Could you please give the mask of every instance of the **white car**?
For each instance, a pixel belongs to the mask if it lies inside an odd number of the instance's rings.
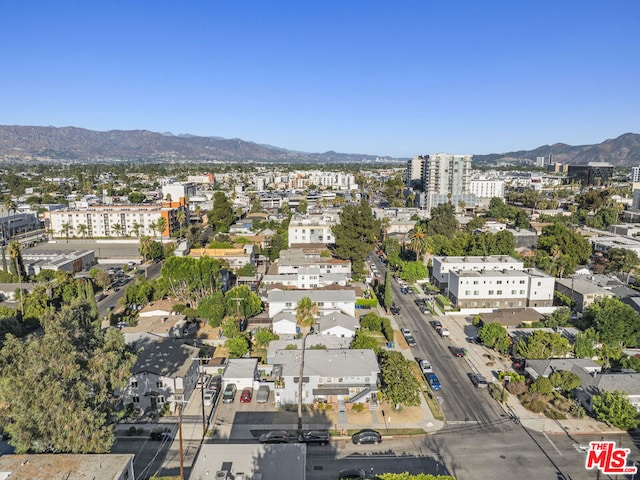
[[[401,328],[400,330],[402,334],[404,337],[411,336],[412,336],[412,333],[410,329],[406,328]]]
[[[207,374],[203,374],[199,379],[197,383],[196,388],[205,388],[208,386],[210,379],[211,381],[211,376]]]
[[[430,364],[427,360],[423,359],[419,361],[419,365],[423,374],[431,373],[434,371],[433,370]]]

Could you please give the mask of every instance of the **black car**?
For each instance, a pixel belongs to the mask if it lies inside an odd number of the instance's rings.
[[[442,329],[442,324],[441,322],[437,320],[434,320],[430,322],[430,323],[434,329],[438,330]]]
[[[467,351],[463,348],[451,346],[449,346],[449,349],[454,356],[457,357],[463,357],[466,355]]]
[[[479,374],[470,374],[470,378],[472,382],[476,387],[481,388],[487,388],[489,384],[483,375]]]
[[[339,472],[338,480],[369,479],[373,479],[375,478],[372,472],[368,472],[362,469],[357,468],[353,469],[344,469]]]
[[[281,444],[282,443],[288,443],[289,441],[288,433],[285,431],[271,431],[264,434],[260,435],[259,440],[262,443],[266,443],[270,444],[275,443]]]
[[[302,433],[298,436],[298,440],[303,443],[309,444],[326,445],[328,444],[330,439],[328,431],[322,430],[310,430]]]
[[[399,315],[400,313],[400,308],[396,306],[392,306],[390,309],[391,313],[394,315]]]
[[[352,442],[359,445],[364,444],[377,444],[381,443],[382,439],[381,434],[377,431],[369,429],[365,429],[355,433],[352,437]]]
[[[405,339],[407,343],[410,347],[413,347],[417,345],[415,340],[413,336],[411,335],[409,335],[405,337]]]

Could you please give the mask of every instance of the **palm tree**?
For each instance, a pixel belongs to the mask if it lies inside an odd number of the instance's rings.
[[[390,218],[386,217],[381,219],[380,223],[381,235],[381,241],[383,242],[385,239],[391,224],[391,222]]]
[[[22,287],[22,281],[23,277],[24,269],[22,262],[21,253],[21,248],[20,243],[14,241],[9,244],[7,250],[11,259],[17,275],[19,280],[19,286],[21,301],[20,300],[21,308],[21,312],[24,316],[24,307]]]
[[[160,233],[160,240],[162,244],[163,233],[167,227],[167,222],[166,218],[162,217],[159,217],[156,222],[157,229]]]
[[[176,214],[176,218],[179,224],[179,228],[182,230],[184,228],[184,224],[186,220],[186,214],[184,210],[179,210]]]
[[[300,434],[302,431],[302,390],[304,367],[304,357],[306,345],[306,339],[309,332],[309,328],[314,324],[315,320],[314,316],[317,312],[317,306],[310,298],[305,296],[297,303],[296,310],[296,316],[297,324],[300,326],[303,337],[302,347],[302,351],[298,381],[298,430]]]
[[[199,222],[202,221],[202,208],[200,205],[196,205],[194,209],[194,212],[197,218],[198,223]]]
[[[133,225],[131,230],[135,237],[139,237],[140,233],[140,231],[142,227],[143,226],[136,222]]]
[[[69,239],[70,231],[74,229],[73,228],[71,224],[68,222],[64,222],[66,223],[62,223],[60,231],[60,233],[64,234],[66,238],[66,242],[69,243]]]
[[[151,229],[154,235],[154,239],[157,236],[156,233],[159,229],[158,222],[157,221],[149,223],[148,227]]]
[[[111,228],[116,234],[116,236],[120,236],[122,232],[122,227],[121,225],[116,223],[111,226]]]
[[[76,228],[76,229],[81,235],[83,239],[86,237],[86,232],[87,234],[88,229],[87,225],[83,224],[79,224]]]
[[[152,242],[153,244],[153,239],[150,237],[145,235],[141,237],[140,241],[139,250],[141,254],[142,254],[144,259],[144,263],[146,264],[151,248]]]
[[[422,225],[416,225],[409,233],[409,249],[416,253],[416,260],[420,259],[421,254],[423,254],[426,250],[426,234]]]

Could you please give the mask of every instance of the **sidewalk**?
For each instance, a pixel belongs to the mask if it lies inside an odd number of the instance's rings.
[[[627,433],[609,426],[590,417],[581,419],[569,419],[557,420],[548,418],[542,414],[538,414],[526,409],[514,395],[509,395],[506,405],[501,405],[507,414],[527,428],[540,432],[556,434],[563,433],[568,435],[575,434],[608,434]],[[510,361],[493,350],[483,346],[467,342],[465,338],[475,335],[475,327],[462,315],[449,315],[439,318],[450,331],[450,340],[454,345],[466,348],[468,353],[466,359],[474,371],[481,374],[490,382],[498,382],[495,374],[499,371],[513,371]]]

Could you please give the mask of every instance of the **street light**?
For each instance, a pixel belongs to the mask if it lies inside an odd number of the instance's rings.
[[[389,435],[389,429],[387,423],[387,421],[384,410],[381,410],[381,414],[382,414],[385,425],[385,430],[386,428],[387,435]],[[389,420],[390,422],[390,417]]]

